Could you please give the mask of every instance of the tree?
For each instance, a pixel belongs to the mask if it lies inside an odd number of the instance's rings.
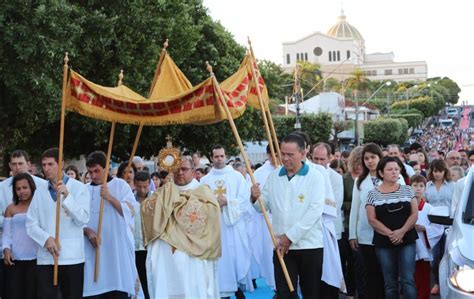
[[[339,147],[339,143],[338,134],[344,131],[351,129],[353,126],[353,121],[344,120],[342,121],[337,121],[333,122],[333,126],[331,135],[332,135],[333,142],[335,147],[337,148]]]
[[[325,89],[324,90],[324,91],[341,92],[342,86],[341,82],[334,78],[330,77],[331,78],[327,78],[324,84]]]
[[[284,72],[283,68],[279,65],[267,60],[260,60],[258,64],[260,72],[265,81],[268,91],[270,99],[274,100],[276,103],[280,104],[284,103],[285,96],[291,95],[292,91],[292,87],[293,79],[290,74]]]
[[[394,114],[389,114],[385,117],[399,119],[403,119],[407,120],[408,128],[416,128],[422,124],[423,120],[423,115],[420,113],[400,113],[402,114],[392,113]]]
[[[332,126],[332,119],[330,114],[326,113],[319,113],[317,114],[303,114],[301,117],[302,131],[307,133],[310,137],[313,144],[319,142],[328,142]],[[276,133],[281,138],[289,134],[294,131],[295,117],[293,116],[275,116],[273,117]]]
[[[377,118],[379,119],[372,120],[364,124],[364,142],[373,142],[380,145],[385,146],[390,144],[399,143],[404,133],[403,131],[404,127],[401,122],[397,119],[385,118]]]
[[[428,117],[436,115],[438,112],[437,107],[434,101],[429,97],[421,97],[413,99],[399,101],[392,104],[391,107],[392,110],[396,110],[412,108],[422,112],[425,118]]]
[[[440,87],[444,88],[448,91],[445,95],[445,102],[447,102],[453,104],[453,105],[457,103],[459,99],[459,94],[461,90],[456,82],[451,79],[448,77],[433,77],[435,78],[430,78],[428,81],[432,83],[434,85],[435,89],[439,89]]]
[[[319,64],[312,63],[305,61],[298,61],[299,78],[304,97],[306,99],[310,98],[316,95],[321,91],[323,87],[320,83],[322,77]],[[317,84],[318,86],[314,88]]]
[[[355,101],[359,98],[359,94],[362,93],[367,93],[367,92],[369,85],[370,80],[367,79],[364,73],[361,69],[355,69],[352,74],[346,81],[346,86],[350,89],[352,90],[352,95]]]
[[[116,1],[105,0],[97,2],[72,1],[66,2],[52,2],[47,5],[28,2],[11,2],[5,1],[0,3],[0,29],[2,36],[0,43],[0,119],[3,125],[0,135],[1,140],[5,140],[0,146],[0,156],[4,157],[14,148],[24,148],[34,157],[50,146],[57,146],[58,140],[62,77],[62,63],[64,52],[68,51],[71,66],[92,81],[107,86],[115,86],[120,69],[125,71],[125,84],[145,96],[148,92],[162,45],[166,38],[170,39],[169,51],[174,60],[194,84],[209,76],[204,64],[206,60],[212,64],[217,78],[221,80],[236,71],[246,50],[235,42],[231,34],[209,16],[207,10],[199,0],[156,1],[152,3],[130,2],[117,3]],[[65,155],[67,159],[98,149],[106,149],[110,127],[108,123],[87,118],[68,112],[66,118]],[[232,146],[234,142],[225,123],[207,127],[203,130],[194,127],[160,127],[146,128],[140,143],[139,154],[149,156],[155,153],[164,142],[153,137],[161,138],[169,132],[183,137],[182,142],[186,144],[204,143],[208,145],[216,141],[203,137],[225,134],[219,141],[228,141],[224,146]],[[113,150],[115,156],[126,158],[131,149],[137,128],[133,126],[118,125]],[[244,132],[250,132],[254,135],[260,125],[254,118],[257,113],[246,113],[239,122],[243,139],[252,138]],[[255,123],[251,130],[245,128]],[[184,128],[192,133],[185,134]]]

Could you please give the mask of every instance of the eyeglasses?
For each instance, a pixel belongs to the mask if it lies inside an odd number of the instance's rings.
[[[185,167],[182,167],[178,168],[178,172],[179,171],[185,172],[191,170],[192,168]]]
[[[461,160],[461,157],[450,157],[447,159],[454,160]]]

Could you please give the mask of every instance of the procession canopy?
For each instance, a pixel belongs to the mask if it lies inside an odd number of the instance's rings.
[[[256,88],[255,84],[253,80],[252,69],[252,63],[255,70],[258,83],[258,88],[260,88],[265,109],[268,110],[269,100],[268,92],[263,78],[258,70],[258,66],[256,64],[253,60],[250,54],[247,54],[241,64],[238,71],[232,75],[227,79],[220,84],[223,91],[227,96],[237,96],[237,93],[234,93],[238,90],[239,86],[243,82],[249,86],[249,90],[247,94],[247,104],[252,107],[256,109],[260,110],[260,106],[259,102]]]
[[[194,87],[166,53],[158,70],[157,79],[151,90],[150,97],[146,98],[124,85],[117,87],[107,87],[94,83],[72,70],[70,72],[69,80],[66,92],[66,109],[96,119],[127,124],[164,125],[189,124],[209,124],[219,122],[227,119],[217,92],[219,87],[209,78]],[[247,104],[260,110],[255,84],[252,78],[251,57],[246,55],[238,71],[221,83],[221,88],[233,118],[238,118],[245,112]],[[257,71],[258,84],[263,96],[266,109],[268,109],[268,94],[263,80]]]

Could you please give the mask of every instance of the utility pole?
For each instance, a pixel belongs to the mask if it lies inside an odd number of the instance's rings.
[[[359,107],[357,99],[357,92],[354,90],[352,90],[352,97],[355,104],[355,125],[354,130],[355,128],[355,134],[354,134],[356,146],[359,146],[359,132],[358,128],[359,118]]]
[[[299,75],[299,69],[297,64],[296,63],[294,74],[293,96],[294,99],[296,104],[296,117],[295,124],[294,126],[295,130],[301,130],[300,113],[300,111],[301,89]]]

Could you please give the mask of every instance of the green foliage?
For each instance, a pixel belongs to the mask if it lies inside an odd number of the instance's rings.
[[[364,142],[373,142],[383,146],[394,143],[399,143],[407,134],[405,129],[408,129],[408,123],[405,121],[400,121],[400,119],[386,118],[381,117],[370,121],[364,124]]]
[[[408,134],[409,124],[407,120],[403,118],[397,118],[401,125],[401,132],[399,137],[398,138],[397,142],[394,143],[398,144],[403,144],[408,138]]]
[[[457,103],[459,99],[459,94],[461,90],[457,83],[448,77],[436,77],[434,78],[430,78],[428,81],[433,85],[435,89],[444,89],[444,101],[453,104],[453,105]]]
[[[258,62],[259,70],[265,81],[269,95],[270,99],[275,100],[279,104],[284,103],[285,96],[289,96],[292,92],[292,87],[293,79],[291,75],[284,72],[282,66],[267,60],[263,60]]]
[[[342,86],[341,82],[334,78],[328,78],[324,84],[325,86],[325,91],[341,92]]]
[[[301,116],[301,123],[302,127],[301,130],[309,135],[312,143],[323,142],[327,142],[330,136],[332,125],[332,119],[330,114],[326,113],[319,113],[317,114],[305,114]],[[296,130],[294,128],[295,120],[295,116],[274,116],[273,119],[274,124],[277,135],[281,138]]]
[[[13,148],[23,148],[36,158],[46,148],[58,145],[59,119],[62,79],[62,68],[64,52],[69,51],[70,66],[94,82],[108,86],[115,86],[120,69],[125,71],[124,83],[144,96],[148,94],[158,58],[164,41],[169,38],[169,53],[193,84],[198,83],[209,76],[204,62],[209,60],[219,81],[236,71],[245,53],[245,49],[236,43],[230,33],[219,23],[212,20],[202,2],[198,0],[155,1],[145,4],[141,2],[119,2],[106,0],[101,1],[88,1],[51,2],[47,5],[36,2],[0,2],[0,29],[2,36],[0,43],[0,117],[3,127],[0,131],[0,156],[6,156]],[[164,142],[163,137],[169,133],[191,148],[206,149],[217,141],[230,148],[235,143],[226,123],[201,128],[189,126],[183,127],[161,127],[145,128],[140,143],[138,154],[148,156],[156,153]],[[68,159],[97,149],[106,150],[110,127],[108,123],[87,118],[71,113],[66,114],[65,155]],[[117,125],[113,151],[115,156],[126,158],[131,150],[137,129],[135,126]],[[258,122],[254,120],[255,113],[246,113],[238,122],[243,140],[251,139],[257,132]]]
[[[361,98],[360,94],[366,94],[370,84],[370,80],[368,80],[361,69],[355,69],[351,76],[347,79],[346,80],[345,85],[351,92],[352,96],[359,99]]]
[[[392,114],[386,115],[386,117],[391,118],[399,119],[403,119],[407,121],[408,128],[416,128],[422,124],[423,120],[423,115],[420,113],[408,113],[398,114],[394,113]]]
[[[310,98],[316,95],[322,91],[322,84],[320,84],[322,77],[319,64],[307,62],[308,61],[298,61],[299,71],[299,75],[301,87],[303,89],[303,93],[305,98]],[[313,87],[319,85],[315,88]]]
[[[394,110],[398,110],[406,108],[412,108],[422,112],[424,117],[429,117],[437,114],[439,110],[438,111],[437,106],[433,100],[432,101],[430,97],[421,97],[414,99],[397,101],[391,105],[391,109]]]

